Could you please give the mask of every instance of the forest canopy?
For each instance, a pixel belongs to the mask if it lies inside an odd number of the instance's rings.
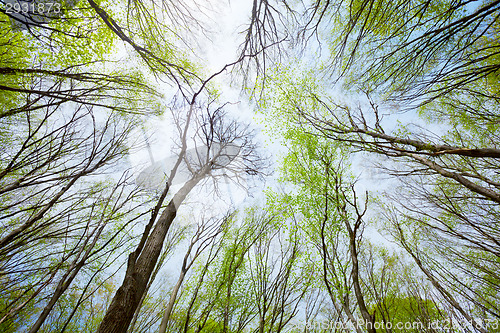
[[[214,1],[1,0],[0,11],[0,332],[216,332],[225,333],[248,332],[500,332],[500,0],[444,0],[292,1],[288,0]]]

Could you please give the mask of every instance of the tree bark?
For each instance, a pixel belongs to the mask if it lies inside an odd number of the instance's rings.
[[[162,249],[164,240],[171,225],[177,214],[177,209],[189,193],[206,174],[209,170],[209,166],[206,166],[199,174],[187,182],[176,194],[162,213],[155,226],[148,238],[141,253],[135,261],[133,252],[129,257],[127,271],[122,284],[116,293],[98,329],[97,333],[121,333],[126,332],[132,320],[135,311],[139,304],[158,259]]]

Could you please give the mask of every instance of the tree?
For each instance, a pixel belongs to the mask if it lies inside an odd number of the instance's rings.
[[[364,275],[360,272],[370,264],[362,256],[367,241],[362,237],[364,211],[357,202],[355,188],[350,186],[342,166],[348,156],[359,151],[384,155],[390,158],[413,158],[424,165],[424,170],[409,162],[406,170],[402,169],[402,162],[391,164],[386,161],[383,168],[407,180],[396,198],[389,193],[379,202],[384,209],[380,219],[392,222],[388,229],[412,258],[422,274],[431,281],[432,287],[424,282],[421,287],[431,287],[439,296],[397,296],[412,304],[422,304],[421,321],[429,323],[434,318],[432,313],[451,307],[448,316],[470,322],[479,327],[472,314],[481,313],[485,322],[493,318],[496,306],[492,300],[496,298],[496,293],[490,286],[490,281],[497,281],[494,275],[486,266],[491,265],[490,256],[496,233],[495,223],[490,220],[485,213],[477,214],[480,209],[494,212],[495,203],[484,206],[487,201],[494,201],[494,192],[490,192],[487,176],[496,176],[477,164],[474,173],[482,172],[484,182],[467,183],[467,179],[451,176],[452,172],[443,174],[439,168],[421,161],[444,161],[447,171],[456,166],[455,173],[466,178],[472,175],[458,169],[475,164],[446,163],[453,158],[476,160],[493,157],[489,149],[464,149],[432,142],[430,137],[407,138],[409,131],[385,132],[377,104],[372,102],[372,115],[364,112],[362,103],[358,108],[336,102],[310,74],[303,72],[296,76],[285,68],[278,69],[270,97],[261,104],[271,129],[288,147],[290,152],[283,161],[284,180],[295,184],[297,192],[288,198],[311,224],[310,234],[318,238],[316,247],[323,250],[318,255],[324,260],[325,284],[334,302],[337,296],[332,290],[340,294],[336,312],[345,314],[352,324],[356,325],[355,312],[342,302],[354,295],[356,304],[365,323],[374,322],[378,313],[384,316],[384,321],[393,316],[377,308],[386,302],[383,297],[378,296],[376,280],[366,281],[374,272]],[[433,177],[429,169],[435,172],[436,182],[424,185],[425,177]],[[484,237],[484,249],[474,244],[476,237]],[[476,217],[473,222],[466,211],[472,207]],[[468,304],[474,310],[466,310],[462,304]],[[356,266],[356,262],[365,262],[364,266]],[[464,281],[465,275],[471,278]]]
[[[129,222],[122,225],[121,231],[130,227],[137,221],[135,215],[146,201],[134,202],[137,197],[137,191],[124,191],[130,176],[114,181],[88,182],[89,176],[100,177],[109,165],[125,154],[124,140],[133,122],[122,122],[118,117],[97,125],[92,113],[81,109],[70,115],[67,123],[56,118],[56,113],[47,111],[42,119],[37,119],[34,114],[28,113],[25,127],[19,124],[13,132],[20,136],[28,136],[23,140],[12,144],[4,150],[5,167],[2,171],[1,204],[3,228],[0,250],[3,274],[10,282],[3,285],[5,295],[10,295],[18,289],[24,292],[16,299],[10,299],[7,307],[3,309],[2,321],[15,315],[29,303],[42,300],[54,282],[58,280],[59,286],[43,316],[45,317],[59,297],[74,279],[79,270],[101,256],[100,252],[123,244],[121,240],[114,244],[113,239],[120,239],[120,235],[109,233],[112,229],[119,231],[118,225],[126,215]],[[99,247],[107,242],[111,246],[104,249]],[[115,136],[110,133],[122,133]],[[40,316],[40,324],[44,321]]]
[[[167,235],[167,238],[157,264],[150,280],[135,312],[131,323],[127,332],[135,332],[135,330],[143,329],[152,325],[149,318],[156,316],[157,312],[156,310],[159,308],[161,303],[153,297],[148,297],[148,294],[152,288],[154,282],[160,271],[165,265],[170,257],[172,257],[175,253],[176,246],[183,241],[186,237],[185,233],[190,229],[186,226],[173,226]],[[145,315],[143,312],[148,312],[153,314]],[[138,323],[139,318],[142,320]],[[147,323],[143,322],[147,320]]]
[[[282,332],[288,327],[291,320],[296,317],[300,309],[301,302],[305,297],[314,277],[305,261],[305,249],[301,241],[303,236],[297,225],[287,226],[288,221],[277,214],[265,234],[257,240],[253,247],[253,253],[249,254],[248,262],[249,278],[258,317],[258,325],[256,331],[260,333],[267,332]]]
[[[233,121],[224,129],[222,107],[195,120],[191,118],[197,99],[217,73],[204,80],[196,73],[200,70],[190,62],[187,55],[178,49],[181,35],[162,21],[161,16],[166,13],[170,21],[186,23],[195,14],[187,7],[177,6],[175,15],[163,4],[140,2],[128,3],[125,16],[107,2],[89,1],[75,6],[65,6],[59,16],[38,20],[4,12],[10,19],[1,21],[5,27],[16,20],[24,26],[22,32],[2,28],[2,67],[0,73],[5,79],[0,89],[6,93],[2,98],[2,145],[9,148],[9,155],[2,155],[3,202],[9,224],[0,242],[6,260],[15,267],[19,261],[13,254],[24,256],[42,242],[75,238],[73,251],[64,247],[54,250],[54,255],[62,255],[61,259],[44,268],[47,273],[43,276],[41,267],[32,271],[32,285],[38,285],[25,301],[19,298],[8,304],[6,319],[35,299],[47,285],[56,281],[56,291],[50,298],[32,331],[37,331],[61,297],[74,281],[97,241],[104,241],[104,237],[91,238],[94,231],[97,236],[105,234],[99,227],[75,228],[73,234],[56,231],[63,225],[66,217],[74,218],[78,212],[85,221],[85,208],[92,214],[94,206],[79,207],[93,200],[100,202],[94,197],[80,198],[73,190],[84,190],[80,183],[84,178],[92,176],[126,154],[128,135],[140,120],[136,115],[159,113],[158,93],[143,78],[152,73],[157,80],[173,83],[186,101],[191,94],[187,119],[182,119],[182,115],[174,115],[181,132],[181,151],[177,167],[184,160],[193,176],[189,184],[170,200],[171,204],[162,217],[170,222],[160,228],[152,228],[168,192],[169,185],[153,211],[151,222],[135,254],[140,255],[143,246],[155,253],[147,268],[146,286],[163,241],[146,242],[149,230],[163,238],[176,214],[177,207],[190,190],[208,174],[227,165],[226,146],[237,145],[240,155],[229,168],[237,173],[258,174],[260,166],[248,131]],[[114,59],[109,56],[112,44],[118,40],[131,47],[141,71],[124,73],[116,68],[110,72],[108,68]],[[197,121],[195,137],[209,152],[205,160],[189,161],[185,155],[188,127]],[[6,135],[19,120],[28,129],[18,149]],[[119,233],[107,240],[99,251],[108,251],[113,240],[121,238]],[[129,219],[119,231],[131,227],[137,220],[129,210]],[[36,188],[38,198],[32,203],[27,197],[30,188]],[[74,261],[67,269],[60,263],[73,257]],[[34,215],[19,225],[23,213]],[[136,200],[138,191],[131,191],[129,199]],[[58,117],[67,116],[70,121],[58,123]],[[42,258],[48,256],[46,251],[36,259],[40,264]],[[99,190],[90,188],[91,195],[98,195]],[[101,116],[105,118],[103,128],[99,128]],[[86,121],[94,126],[94,132],[88,127]],[[219,73],[234,65],[229,63]],[[10,55],[3,51],[11,47]],[[94,244],[89,248],[82,244]],[[145,294],[141,291],[137,300]],[[110,222],[109,227],[117,227]],[[220,176],[214,173],[214,179]],[[147,199],[141,203],[147,205]]]
[[[128,233],[140,219],[150,199],[130,184],[131,175],[116,175],[118,161],[122,161],[128,152],[130,133],[141,120],[139,116],[158,113],[158,93],[147,84],[142,73],[122,70],[116,65],[109,69],[114,59],[110,56],[115,39],[108,26],[87,6],[77,6],[72,8],[65,8],[62,16],[39,25],[31,21],[23,32],[10,29],[8,20],[2,14],[0,43],[1,47],[2,107],[0,114],[0,141],[2,153],[0,161],[0,204],[2,227],[0,238],[0,259],[2,267],[2,297],[1,322],[11,321],[24,312],[32,312],[36,320],[30,331],[37,332],[51,315],[52,310],[61,304],[72,307],[60,312],[59,321],[63,330],[79,308],[97,289],[88,286],[109,273],[107,269],[126,249],[130,240]],[[65,300],[69,291],[76,300],[71,306]],[[108,178],[112,171],[116,179]]]
[[[298,315],[301,302],[305,297],[309,284],[313,278],[303,260],[304,253],[300,243],[299,228],[288,230],[280,215],[267,211],[266,207],[256,206],[234,215],[225,221],[218,239],[212,243],[205,256],[201,256],[193,268],[194,272],[187,281],[170,317],[171,321],[167,327],[169,331],[192,332],[244,332],[249,330],[259,332],[278,332],[287,331],[290,327],[291,319]]]
[[[210,73],[197,63],[204,62],[201,36],[210,39],[210,15],[199,2],[145,1],[114,3],[104,0],[59,3],[61,12],[12,12],[5,3],[0,6],[0,213],[0,326],[2,330],[130,332],[159,324],[161,331],[206,332],[281,332],[297,329],[294,320],[327,320],[357,332],[404,331],[386,326],[396,322],[415,322],[423,326],[408,330],[436,332],[433,321],[467,321],[472,325],[451,331],[490,332],[488,324],[500,317],[498,220],[500,216],[498,39],[500,0],[473,1],[320,1],[304,2],[254,0],[235,60]],[[188,242],[177,282],[158,291],[157,282],[175,245],[183,241],[187,229],[172,228],[194,189],[202,187],[208,195],[220,196],[220,180],[229,176],[235,183],[266,173],[265,157],[261,156],[252,130],[227,112],[231,104],[215,88],[217,80],[228,70],[239,77],[266,116],[267,127],[288,149],[280,164],[282,192],[267,191],[268,205],[209,224],[201,223]],[[159,192],[145,190],[126,164],[127,155],[138,143],[134,130],[169,109],[175,135],[175,160],[159,185]],[[395,185],[382,191],[355,179],[362,158],[368,161],[363,169],[385,175]],[[376,228],[396,245],[373,244],[371,234]],[[115,292],[115,275],[123,268],[125,275]],[[177,188],[173,183],[182,174],[188,178]],[[360,196],[362,185],[370,190]]]
[[[472,83],[479,82],[498,71],[495,61],[498,51],[498,42],[491,38],[496,32],[499,11],[498,1],[439,1],[431,3],[427,1],[389,1],[371,0],[369,1],[343,1],[313,2],[310,10],[302,11],[306,14],[306,22],[300,30],[302,34],[307,31],[318,36],[318,41],[327,45],[331,51],[331,56],[325,69],[332,75],[345,75],[349,77],[346,85],[360,87],[363,91],[376,92],[396,101],[407,100],[416,100],[423,102],[455,92],[480,94],[480,89],[470,89]],[[489,98],[496,98],[494,94],[488,94]],[[326,38],[321,38],[326,31]]]
[[[127,263],[127,271],[122,285],[118,290],[99,329],[100,332],[120,332],[127,329],[153,271],[161,251],[165,237],[171,225],[177,214],[177,210],[192,189],[211,173],[223,168],[226,164],[226,157],[223,149],[229,145],[236,145],[240,151],[239,161],[228,171],[253,175],[258,175],[261,169],[260,158],[257,153],[255,144],[251,140],[251,134],[246,126],[240,125],[237,121],[228,119],[225,115],[223,107],[217,107],[214,111],[211,104],[205,105],[205,110],[196,108],[196,94],[189,106],[185,119],[178,117],[176,125],[179,131],[181,147],[176,164],[174,165],[162,194],[152,213],[150,220],[135,251],[130,254]],[[185,163],[191,175],[189,180],[173,195],[168,204],[160,214],[161,207],[169,191],[171,183],[181,162]],[[186,160],[185,155],[188,143],[187,139],[190,126],[197,126],[193,129],[195,147],[206,147],[207,154],[199,154],[196,160]]]
[[[498,250],[498,176],[496,172],[499,156],[497,146],[498,127],[497,96],[494,91],[496,46],[495,41],[489,37],[495,30],[498,8],[496,2],[485,2],[472,9],[464,9],[465,3],[441,3],[437,6],[416,2],[387,3],[372,1],[346,4],[348,10],[342,9],[341,2],[330,4],[329,15],[345,23],[339,29],[346,32],[328,42],[343,75],[348,76],[344,86],[360,101],[356,104],[342,101],[340,97],[330,92],[327,83],[312,80],[310,71],[298,78],[284,66],[278,69],[271,95],[274,104],[263,104],[263,108],[271,106],[280,116],[275,123],[286,122],[299,133],[309,133],[333,144],[339,144],[374,158],[382,172],[394,176],[400,185],[399,190],[383,194],[381,218],[392,222],[390,231],[441,295],[440,302],[453,308],[457,317],[480,326],[474,318],[479,312],[481,320],[487,321],[498,316],[494,300],[499,297],[489,284],[498,279],[489,267],[496,266]],[[399,114],[399,103],[412,102],[403,106],[416,123]],[[406,4],[416,11],[399,11]],[[288,86],[301,87],[290,92]],[[393,126],[397,120],[402,125]],[[403,18],[410,14],[410,21]]]
[[[230,218],[230,215],[220,220],[214,219],[209,219],[205,220],[205,217],[196,227],[196,232],[192,237],[182,262],[181,272],[180,272],[179,277],[171,293],[169,301],[163,315],[159,330],[159,333],[165,333],[166,331],[167,325],[182,284],[183,283],[187,273],[201,254],[210,247],[217,239],[226,220]]]
[[[304,217],[302,223],[309,240],[316,250],[321,261],[321,268],[323,281],[332,303],[339,316],[346,316],[358,333],[362,331],[354,314],[357,308],[366,325],[368,332],[375,332],[374,328],[375,314],[370,312],[366,303],[366,297],[361,275],[359,254],[365,226],[364,218],[367,208],[368,196],[362,209],[353,186],[342,179],[346,177],[340,153],[335,153],[335,146],[329,147],[325,141],[304,133],[297,132],[293,129],[284,129],[284,132],[293,132],[295,135],[287,135],[291,150],[283,162],[283,168],[285,179],[300,185],[298,194],[289,199],[285,195],[285,199],[293,202]],[[354,308],[350,302],[350,297],[354,297]]]
[[[195,273],[187,283],[186,289],[178,303],[176,312],[172,314],[173,319],[169,328],[184,332],[241,332],[254,317],[254,306],[249,293],[248,282],[246,278],[247,256],[253,244],[265,233],[268,226],[268,220],[259,219],[256,215],[245,217],[242,221],[234,214],[227,219],[222,227],[222,231],[218,240],[212,244],[204,260],[200,260],[194,268]]]

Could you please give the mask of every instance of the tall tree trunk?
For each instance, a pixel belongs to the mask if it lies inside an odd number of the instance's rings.
[[[177,213],[177,209],[189,193],[195,186],[209,171],[208,165],[200,173],[190,180],[178,191],[162,213],[150,235],[148,236],[144,247],[136,260],[133,252],[129,257],[127,270],[122,284],[116,293],[98,329],[97,333],[121,333],[126,332],[132,320],[134,313],[140,302],[142,296],[160,255],[165,238],[170,227]]]
[[[343,207],[343,212],[344,222],[349,235],[349,249],[352,266],[351,274],[356,300],[361,314],[365,323],[365,329],[370,333],[376,333],[376,329],[374,324],[375,318],[375,313],[371,314],[367,308],[364,298],[359,275],[359,265],[356,241],[358,235],[358,231],[362,222],[361,218],[363,214],[359,214],[357,210],[357,204],[355,200],[354,204],[358,215],[358,217],[353,228],[351,228],[347,219],[347,213]]]

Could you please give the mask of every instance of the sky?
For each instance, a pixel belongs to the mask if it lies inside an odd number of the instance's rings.
[[[240,32],[244,30],[251,11],[252,1],[238,0],[236,1],[221,1],[213,5],[212,12],[208,11],[204,14],[212,17],[213,21],[208,23],[212,29],[211,40],[201,36],[200,45],[203,49],[199,62],[203,65],[207,78],[213,73],[220,71],[227,63],[233,63],[238,57],[237,51],[243,36]],[[157,165],[162,164],[168,168],[175,160],[175,154],[172,143],[177,134],[172,124],[169,111],[158,117],[152,117],[139,129],[133,134],[133,140],[142,141],[143,149],[135,150],[129,157],[130,163],[137,174],[152,164],[151,156]],[[230,81],[233,79],[229,70],[217,77],[214,82],[223,95],[221,102],[228,101],[232,103],[225,108],[230,116],[244,123],[249,123],[258,132],[257,139],[264,145],[265,140],[269,146],[269,137],[261,131],[262,125],[256,120],[259,116],[255,114],[255,108],[250,102],[247,96],[242,95],[240,87]],[[237,186],[229,182],[220,186],[222,192],[227,192],[222,197],[229,197],[230,205],[237,206],[247,199],[247,193]],[[171,87],[162,84],[160,91],[165,93],[167,103],[173,92]],[[266,152],[282,149],[279,145],[266,147]],[[173,184],[180,188],[181,184]]]
[[[213,30],[212,39],[202,39],[200,45],[204,49],[200,60],[209,76],[213,73],[219,71],[225,64],[233,62],[237,57],[237,51],[244,35],[238,32],[243,31],[251,13],[252,1],[244,0],[225,2],[219,2],[213,7],[213,11],[205,13],[212,16],[213,21],[208,23]],[[168,111],[163,116],[151,118],[139,129],[133,137],[137,140],[142,141],[143,148],[130,155],[130,162],[138,175],[146,168],[151,168],[152,163],[151,156],[157,165],[163,164],[165,168],[165,173],[169,173],[171,167],[175,159],[175,154],[172,148],[172,139],[176,136]],[[263,152],[272,158],[275,167],[277,160],[287,152],[285,147],[263,130],[262,115],[256,114],[254,105],[250,102],[248,97],[241,94],[241,89],[231,82],[232,75],[228,72],[217,77],[215,82],[224,96],[223,100],[233,103],[228,107],[229,114],[233,117],[244,122],[251,123],[258,133],[258,139],[264,147]],[[229,208],[241,208],[258,202],[262,204],[265,200],[263,189],[267,187],[275,188],[282,187],[276,180],[280,175],[276,172],[249,193],[227,180],[219,184],[220,196],[216,197],[207,187],[198,186],[191,194],[188,201],[206,201],[207,196],[212,196],[211,202],[222,211]],[[366,154],[358,154],[353,160],[352,173],[358,178],[357,189],[358,193],[369,191],[382,190],[390,188],[396,184],[375,171],[372,166],[373,158],[368,159]],[[367,101],[363,101],[360,96],[348,95],[335,86],[329,92],[339,100],[367,105]],[[377,243],[387,243],[377,230],[372,228],[367,230],[367,236]],[[390,127],[397,124],[387,116],[386,124]],[[172,187],[172,192],[176,191],[183,184],[178,182]],[[172,89],[165,85],[164,91],[168,92]],[[195,206],[190,205],[190,209]]]

